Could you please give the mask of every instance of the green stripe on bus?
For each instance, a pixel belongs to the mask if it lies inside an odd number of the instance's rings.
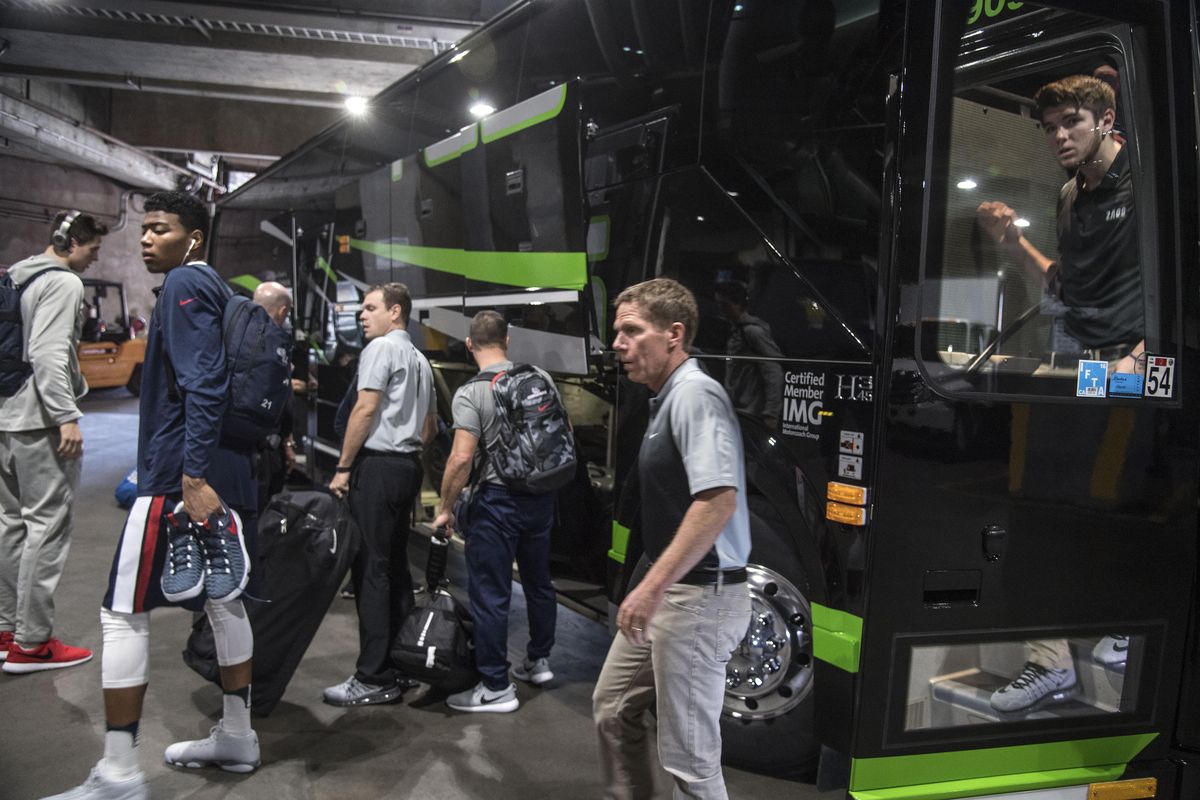
[[[1013,781],[1008,790],[1040,788],[1033,781],[1042,779],[1050,773],[1089,768],[1103,770],[1107,777],[1113,770],[1118,777],[1124,770],[1124,766],[1146,748],[1156,738],[1157,732],[1111,737],[900,756],[853,759],[849,788],[859,800],[869,798],[964,797],[970,794],[925,794],[930,777],[941,778],[940,784],[988,779]],[[877,794],[884,790],[891,792],[906,791],[906,794]],[[856,794],[869,791],[875,794]]]
[[[482,141],[486,144],[493,142],[540,123],[557,117],[563,111],[567,94],[567,85],[563,84],[548,91],[544,94],[557,91],[558,95],[557,102],[545,111],[531,115],[497,131],[488,131],[488,120],[483,121]]]
[[[352,239],[349,244],[355,248],[390,260],[485,282],[528,288],[582,290],[587,280],[586,252],[492,252],[393,244]]]
[[[317,256],[317,265],[326,275],[330,280],[336,283],[338,281],[338,277],[336,273],[332,268],[329,262],[323,256]]]
[[[248,274],[244,274],[228,279],[228,282],[242,288],[246,289],[251,292],[255,291],[262,282],[260,279]]]
[[[863,622],[862,618],[850,613],[827,607],[816,603],[812,603],[813,647],[813,656],[850,673],[856,673],[859,668]]]
[[[1095,782],[1115,780],[1125,773],[1126,764],[1110,766],[1036,772],[967,780],[951,781],[878,790],[851,791],[850,796],[856,800],[950,800],[1045,789],[1083,785]]]
[[[608,557],[613,560],[624,565],[630,531],[631,530],[614,520],[612,523],[612,547],[608,552]]]

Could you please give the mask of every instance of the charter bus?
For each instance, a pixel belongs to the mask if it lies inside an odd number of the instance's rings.
[[[1197,452],[1197,48],[1194,4],[1159,0],[1021,2],[1017,0],[537,0],[521,2],[373,99],[365,116],[341,120],[219,203],[213,261],[227,274],[289,279],[296,291],[297,372],[314,369],[321,389],[310,410],[306,448],[313,479],[328,476],[338,452],[332,421],[362,344],[354,314],[366,286],[402,280],[416,298],[410,331],[435,366],[440,414],[448,426],[451,393],[473,373],[462,341],[475,311],[494,307],[510,321],[511,355],[556,373],[578,437],[581,470],[561,495],[554,537],[555,583],[565,600],[601,615],[620,599],[641,547],[634,462],[647,415],[647,391],[623,378],[611,351],[612,300],[622,288],[652,276],[673,276],[695,292],[701,314],[694,356],[729,390],[743,429],[753,541],[749,570],[754,620],[729,664],[723,728],[726,760],[740,766],[816,777],[858,800],[977,797],[1055,800],[1200,797],[1196,622]],[[1133,199],[1100,220],[1124,222],[1135,259],[1145,366],[1120,372],[1117,353],[1070,354],[1052,343],[1064,307],[1037,276],[980,233],[978,206],[1000,200],[1016,211],[1025,240],[1055,258],[1059,193],[1067,180],[1033,111],[1038,87],[1074,75],[1103,76],[1116,92],[1115,121]],[[1053,647],[1067,677],[1023,706],[997,701],[1000,690],[1033,686],[1029,650]],[[434,486],[449,438],[426,455]]]

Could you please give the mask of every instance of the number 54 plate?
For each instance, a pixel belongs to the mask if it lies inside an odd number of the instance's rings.
[[[1144,397],[1172,398],[1175,390],[1175,358],[1157,355],[1147,354],[1146,367],[1146,378],[1144,386]]]

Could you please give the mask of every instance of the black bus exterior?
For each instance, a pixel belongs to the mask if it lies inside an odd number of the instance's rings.
[[[1195,609],[1197,459],[1197,74],[1196,8],[1187,2],[784,0],[536,0],[520,3],[374,99],[365,118],[345,118],[220,203],[214,261],[230,272],[289,278],[296,291],[297,371],[315,369],[321,389],[309,416],[308,463],[314,480],[328,476],[338,450],[332,422],[361,344],[354,316],[363,289],[392,279],[407,283],[416,299],[411,333],[434,363],[444,421],[454,389],[472,373],[462,340],[472,314],[493,307],[510,319],[512,356],[556,371],[583,455],[578,479],[562,495],[555,536],[556,584],[574,603],[603,613],[618,598],[639,551],[637,488],[631,472],[646,417],[646,391],[624,380],[609,353],[613,296],[649,276],[674,276],[695,292],[702,316],[694,356],[728,388],[743,424],[753,539],[750,574],[756,617],[728,668],[724,734],[729,763],[797,774],[821,765],[821,778],[859,800],[1019,796],[1028,800],[1199,797],[1200,707]],[[1002,200],[1020,212],[1023,235],[1044,253],[1056,253],[1056,199],[1065,180],[1032,113],[1038,86],[1103,67],[1117,91],[1117,124],[1132,180],[1133,210],[1147,365],[1140,379],[1108,375],[1115,362],[1065,356],[1050,343],[1063,312],[1039,280],[982,236],[974,218],[981,201]],[[993,693],[1019,676],[1030,643],[1052,643],[1071,665],[1075,684],[1023,710],[999,710]],[[426,456],[435,477],[448,436]],[[1124,660],[1099,655],[1119,641]]]

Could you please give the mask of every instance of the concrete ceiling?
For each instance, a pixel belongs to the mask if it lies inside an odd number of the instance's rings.
[[[7,78],[0,88],[14,102],[27,101],[32,110],[0,115],[0,134],[29,146],[21,133],[30,127],[25,120],[36,111],[60,114],[64,128],[43,141],[59,138],[80,122],[145,150],[163,153],[200,151],[241,156],[280,156],[338,118],[346,96],[372,96],[445,49],[502,9],[510,0],[339,0],[322,5],[284,0],[259,0],[255,3],[183,2],[176,0],[0,0],[0,78]],[[107,113],[87,115],[56,107],[64,85],[74,87],[85,108],[100,94]],[[58,91],[14,93],[14,79],[30,81],[25,86],[57,85]],[[222,119],[221,131],[205,131],[205,120]],[[230,117],[243,121],[243,125],[228,125]],[[40,156],[54,160],[42,145]]]
[[[0,60],[0,74],[76,83],[200,95],[228,95],[336,106],[346,94],[372,95],[449,46],[486,19],[490,4],[482,0],[398,0],[386,3],[375,0],[358,0],[321,6],[269,1],[250,4],[180,2],[165,0],[0,0],[0,36],[9,43]]]

